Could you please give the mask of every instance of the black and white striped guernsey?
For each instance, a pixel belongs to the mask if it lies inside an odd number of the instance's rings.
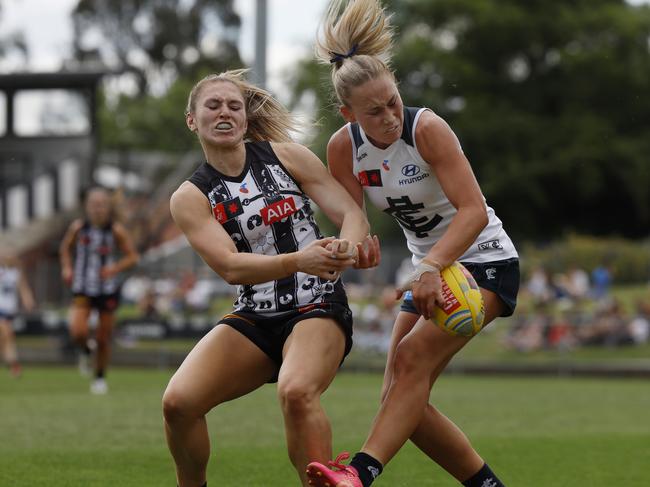
[[[100,278],[100,272],[103,267],[114,264],[116,260],[116,245],[112,221],[102,227],[96,227],[86,221],[76,234],[74,270],[72,286],[73,293],[92,297],[113,295],[119,290],[119,282],[117,276],[106,279]]]
[[[278,158],[268,142],[247,142],[245,167],[240,175],[235,177],[224,175],[207,163],[203,163],[189,179],[209,200],[213,214],[233,240],[239,252],[272,255],[294,252],[304,248],[311,242],[323,237],[314,219],[310,200]],[[252,285],[239,285],[235,311],[256,312],[274,314],[322,303],[334,302],[348,304],[341,280],[329,281],[299,272],[291,276],[270,282]]]

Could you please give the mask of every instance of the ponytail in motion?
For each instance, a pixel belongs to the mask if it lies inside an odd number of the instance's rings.
[[[317,58],[320,62],[332,65],[332,83],[337,97],[340,103],[346,105],[352,89],[378,77],[387,75],[394,80],[394,75],[390,67],[390,61],[393,42],[393,29],[390,24],[390,17],[378,0],[332,0],[326,14],[319,27],[315,49]]]

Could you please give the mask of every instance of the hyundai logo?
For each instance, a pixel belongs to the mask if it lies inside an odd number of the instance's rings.
[[[404,176],[411,177],[416,176],[421,171],[420,167],[414,164],[408,164],[403,167],[402,167],[401,171]]]

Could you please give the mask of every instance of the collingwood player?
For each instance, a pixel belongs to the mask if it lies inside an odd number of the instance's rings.
[[[72,222],[63,238],[59,250],[62,276],[64,283],[70,287],[73,295],[69,316],[70,321],[69,328],[72,340],[79,347],[79,364],[82,374],[89,374],[88,364],[92,351],[89,345],[89,320],[93,308],[98,312],[98,326],[96,330],[94,343],[96,344],[94,374],[90,389],[93,394],[105,394],[108,390],[105,376],[110,357],[111,336],[120,295],[120,274],[137,264],[139,257],[127,229],[120,223],[114,220],[111,196],[108,190],[100,187],[93,187],[87,191],[84,203],[85,217]]]
[[[437,304],[444,306],[440,270],[459,260],[471,272],[480,288],[485,306],[485,325],[497,317],[513,314],[519,283],[518,257],[514,246],[493,210],[488,206],[456,136],[444,120],[429,109],[404,107],[394,74],[389,66],[393,32],[379,0],[332,0],[316,48],[318,59],[332,66],[332,81],[346,124],[331,137],[327,150],[328,168],[360,206],[365,193],[372,203],[395,219],[402,228],[415,270],[403,288],[409,289],[394,325],[385,373],[381,406],[365,443],[348,466],[336,461],[334,470],[318,462],[309,466],[309,474],[314,486],[368,487],[386,464],[409,438],[426,454],[460,482],[469,487],[497,487],[503,485],[456,425],[428,402],[432,386],[453,356],[467,344],[472,336],[451,336],[430,319]]]
[[[369,267],[376,263],[375,241],[367,236],[369,228],[365,215],[343,188],[328,173],[319,159],[305,147],[291,142],[290,134],[294,129],[293,117],[268,93],[244,80],[242,69],[208,76],[193,86],[185,113],[188,128],[197,135],[206,160],[173,194],[170,204],[173,218],[198,254],[222,279],[238,287],[238,297],[233,309],[195,346],[170,381],[163,398],[164,422],[168,445],[176,466],[177,482],[180,487],[205,486],[210,447],[205,416],[215,406],[250,393],[267,382],[277,382],[278,397],[284,418],[288,454],[304,486],[308,484],[304,469],[310,460],[326,461],[331,455],[331,429],[320,400],[351,346],[352,318],[339,273],[350,266]],[[323,238],[313,217],[312,199],[340,230],[339,238]]]

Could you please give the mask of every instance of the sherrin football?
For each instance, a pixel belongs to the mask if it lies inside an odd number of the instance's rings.
[[[468,337],[476,335],[482,328],[485,316],[483,299],[477,283],[469,271],[461,263],[456,262],[441,271],[442,291],[445,306],[436,306],[432,320],[440,327],[450,334]]]

